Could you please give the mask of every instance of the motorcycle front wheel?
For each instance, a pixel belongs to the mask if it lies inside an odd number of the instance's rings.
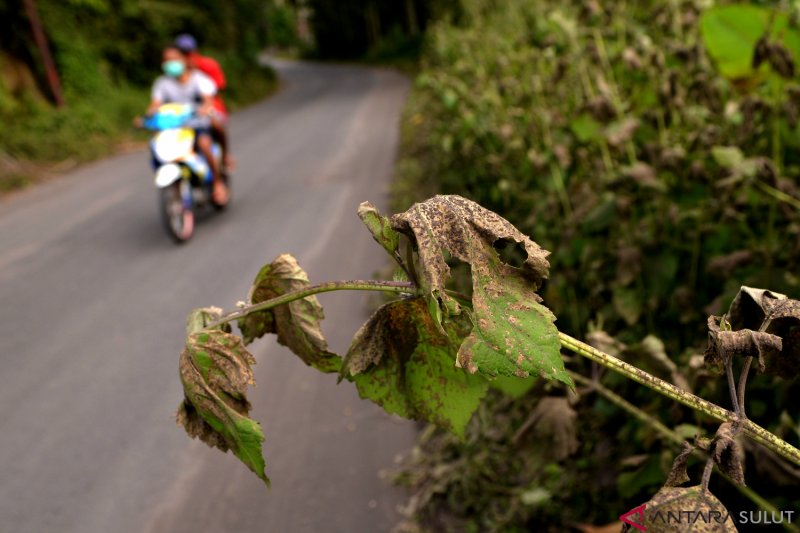
[[[171,185],[160,190],[160,209],[162,222],[165,229],[172,239],[178,243],[183,243],[190,239],[193,233],[194,223],[194,214],[191,208],[185,207],[181,192],[182,179]]]

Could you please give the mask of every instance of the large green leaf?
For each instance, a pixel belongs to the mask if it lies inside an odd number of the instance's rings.
[[[208,445],[224,451],[230,450],[260,478],[268,485],[261,445],[264,436],[258,423],[249,418],[250,405],[246,397],[247,386],[255,383],[251,366],[257,361],[246,349],[240,338],[222,329],[200,330],[208,319],[220,314],[212,308],[193,312],[189,321],[189,333],[185,347],[180,356],[179,370],[185,397],[178,410],[177,421],[191,437],[200,439]]]
[[[746,4],[720,5],[709,9],[702,14],[700,21],[700,30],[706,49],[715,62],[721,74],[726,77],[732,79],[748,77],[753,73],[752,63],[756,42],[767,32],[770,14],[767,8]]]
[[[503,263],[495,250],[486,244],[483,261],[473,264],[473,317],[474,327],[471,334],[466,338],[458,353],[459,364],[474,373],[480,369],[485,374],[525,378],[531,375],[539,375],[547,379],[556,379],[572,387],[572,380],[566,372],[560,354],[560,343],[553,313],[539,302],[535,290],[524,276],[515,276],[515,268]]]
[[[280,343],[286,346],[307,364],[325,372],[338,372],[341,364],[341,358],[328,350],[328,346],[321,329],[320,323],[324,316],[323,309],[316,297],[312,295],[268,310],[251,313],[237,322],[247,344],[268,333],[276,333]],[[255,278],[248,300],[250,304],[260,303],[284,294],[309,287],[310,283],[307,275],[298,264],[295,258],[288,254],[282,254],[271,263],[264,266]]]
[[[463,341],[458,353],[458,364],[472,373],[478,372],[491,377],[499,375],[524,377],[538,375],[550,379],[557,379],[572,386],[572,381],[565,371],[561,357],[557,330],[554,324],[555,316],[543,305],[536,291],[548,274],[547,252],[503,218],[471,201],[458,196],[437,196],[427,201],[416,204],[404,213],[391,217],[393,227],[413,240],[418,248],[419,283],[427,297],[432,314],[440,322],[461,312],[460,306],[445,290],[450,271],[445,259],[445,254],[469,264],[472,270],[472,312],[466,311],[473,323],[472,333]],[[503,263],[494,245],[521,244],[527,257],[520,268]]]
[[[464,428],[486,391],[488,384],[481,376],[474,376],[454,365],[458,343],[465,331],[458,331],[459,323],[447,319],[445,327],[453,337],[443,336],[429,313],[422,297],[395,301],[384,305],[357,332],[343,366],[344,377],[354,381],[361,397],[381,405],[386,411],[408,418],[426,420],[458,435],[463,435]]]

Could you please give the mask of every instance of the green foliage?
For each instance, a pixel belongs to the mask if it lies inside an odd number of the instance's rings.
[[[770,10],[759,6],[738,4],[718,6],[703,13],[700,23],[700,28],[704,43],[709,54],[714,60],[721,74],[732,79],[747,77],[753,73],[753,54],[757,41],[767,32],[770,21]]]
[[[800,58],[800,31],[787,13],[761,6],[744,4],[715,6],[703,13],[700,22],[700,30],[704,45],[722,75],[733,80],[752,77],[757,74],[762,63],[770,64],[778,73],[782,73],[787,61],[795,65]],[[781,47],[789,57],[782,57]]]
[[[295,46],[299,44],[296,28],[297,21],[295,11],[288,5],[275,5],[267,7],[266,20],[267,40],[269,45],[283,48],[287,48]]]
[[[392,414],[428,421],[460,437],[489,385],[485,376],[514,375],[527,378],[529,374],[573,384],[564,369],[553,315],[541,304],[535,291],[548,271],[547,253],[499,216],[461,197],[436,197],[388,220],[366,202],[359,207],[359,215],[373,236],[411,278],[408,282],[336,282],[312,285],[293,257],[285,253],[261,269],[254,281],[244,309],[224,316],[216,309],[196,310],[189,317],[188,339],[180,364],[185,399],[177,416],[189,434],[223,450],[230,449],[262,478],[264,465],[254,459],[256,423],[250,419],[244,388],[253,381],[250,366],[255,362],[243,346],[268,333],[276,333],[279,340],[307,364],[323,372],[339,372],[340,378],[354,382],[362,398],[370,399]],[[405,297],[382,306],[356,333],[344,361],[329,351],[319,324],[324,315],[315,293],[349,288],[403,293]],[[476,290],[471,297],[448,292],[448,268],[442,255],[446,253],[470,264],[475,272]],[[521,269],[502,262],[492,246],[506,242],[520,243],[528,255]],[[227,324],[237,319],[242,338],[230,334]],[[405,260],[398,256],[401,238],[408,254]]]
[[[395,204],[400,209],[417,199],[439,193],[463,195],[502,215],[549,250],[555,273],[542,292],[562,331],[582,336],[593,324],[626,346],[622,358],[710,398],[725,401],[729,391],[689,364],[709,334],[703,328],[706,313],[720,314],[742,284],[772,287],[785,293],[797,292],[800,225],[797,140],[800,86],[791,75],[796,59],[797,28],[795,18],[770,6],[723,5],[706,9],[708,3],[691,1],[622,3],[534,0],[503,2],[468,0],[457,24],[436,24],[428,33],[421,74],[416,78],[405,116]],[[477,449],[442,435],[426,463],[409,471],[418,502],[431,483],[439,487],[419,510],[425,517],[454,514],[462,518],[481,516],[482,529],[533,528],[570,521],[566,509],[543,518],[541,510],[518,505],[517,491],[539,479],[545,459],[527,466],[513,479],[494,478],[500,485],[495,496],[456,503],[444,495],[461,481],[433,479],[433,470],[446,469]],[[576,407],[581,418],[594,417],[593,426],[578,431],[587,452],[581,459],[587,479],[604,479],[635,470],[626,460],[646,453],[657,459],[650,467],[665,473],[654,436],[610,403],[583,399]],[[547,391],[535,385],[519,398],[519,411],[509,410],[506,398],[488,395],[488,421],[472,435],[505,457],[540,453],[510,439]],[[579,517],[596,524],[617,519],[606,505],[592,505],[601,497],[620,502],[615,510],[631,507],[619,498],[644,501],[652,487],[628,487],[637,477],[634,473],[618,484],[572,482],[565,491]],[[774,403],[797,392],[797,384],[770,376],[752,384],[747,394],[762,407],[766,427],[797,427],[800,408]],[[698,422],[688,414],[610,376],[605,384],[676,424]],[[790,507],[797,502],[766,479],[749,480],[758,490]],[[640,346],[648,335],[662,339],[673,367]],[[459,469],[460,476],[480,478],[480,473]],[[610,451],[604,435],[616,435]],[[491,440],[503,434],[502,446]]]
[[[422,33],[433,21],[451,17],[459,9],[459,0],[437,0],[433,1],[411,0],[356,0],[345,2],[333,0],[309,0],[308,5],[311,10],[311,25],[316,43],[316,55],[327,58],[357,58],[364,57],[372,61],[392,61],[416,58],[422,41]]]
[[[56,109],[37,95],[49,93],[39,53],[33,42],[29,22],[17,3],[0,3],[0,60],[8,58],[10,65],[21,65],[22,74],[9,68],[0,71],[0,119],[6,124],[0,133],[0,150],[13,158],[43,161],[84,160],[104,155],[113,149],[114,142],[130,136],[132,119],[147,106],[151,83],[159,73],[161,51],[180,31],[196,34],[204,53],[219,59],[230,81],[226,96],[232,107],[264,97],[275,85],[275,76],[271,69],[259,67],[255,59],[266,41],[266,10],[263,2],[255,0],[184,2],[141,2],[130,0],[112,3],[107,0],[74,0],[67,2],[40,0],[37,4],[60,77],[67,105],[65,109]],[[20,75],[24,83],[30,75],[33,86],[14,87],[5,77],[18,84]]]
[[[354,382],[362,398],[369,399],[380,405],[387,411],[404,417],[429,421],[460,436],[486,390],[488,384],[485,379],[470,374],[455,366],[456,354],[465,334],[463,321],[448,321],[446,335],[442,335],[430,314],[423,298],[418,297],[391,302],[382,306],[355,335],[344,364],[344,376]]]
[[[437,196],[387,219],[366,202],[357,211],[373,237],[411,278],[402,282],[359,281],[312,284],[292,256],[284,254],[259,271],[243,309],[226,315],[216,308],[196,309],[187,320],[187,342],[180,358],[180,373],[185,395],[176,417],[188,434],[224,451],[230,450],[268,484],[261,449],[263,435],[258,424],[250,418],[246,388],[254,382],[251,367],[255,362],[243,339],[231,333],[229,324],[237,319],[247,342],[270,332],[306,363],[324,372],[340,371],[340,378],[354,382],[362,398],[373,400],[388,412],[427,421],[453,434],[459,443],[441,437],[440,446],[467,449],[485,445],[474,434],[486,426],[487,416],[470,423],[489,387],[484,375],[513,374],[525,385],[497,384],[517,401],[541,383],[551,387],[569,385],[566,396],[541,388],[536,405],[512,437],[494,435],[498,446],[517,445],[532,437],[531,462],[518,461],[527,455],[490,453],[484,462],[440,465],[406,481],[417,488],[416,511],[426,512],[436,493],[458,481],[469,509],[476,503],[471,492],[477,488],[479,504],[492,506],[493,495],[482,494],[486,478],[505,474],[490,485],[509,483],[521,485],[501,492],[512,495],[514,505],[499,518],[495,513],[479,513],[479,528],[506,529],[521,518],[567,519],[555,500],[557,487],[565,498],[564,483],[579,480],[581,475],[558,465],[581,449],[577,431],[579,394],[571,380],[593,385],[599,393],[675,443],[683,441],[679,435],[606,388],[577,373],[568,374],[560,355],[560,345],[721,422],[712,440],[696,436],[694,444],[684,441],[664,484],[649,503],[650,512],[658,508],[675,509],[675,497],[694,511],[726,511],[708,489],[714,465],[744,492],[743,446],[736,438],[742,432],[795,464],[800,464],[800,450],[744,417],[744,396],[751,363],[756,359],[759,369],[789,378],[798,375],[798,351],[794,343],[800,316],[800,302],[770,291],[743,287],[724,317],[710,317],[706,364],[725,366],[733,413],[557,331],[554,348],[542,342],[554,317],[540,303],[536,291],[549,269],[545,251],[501,217],[459,196]],[[324,314],[315,293],[348,289],[401,293],[401,298],[381,306],[355,335],[344,361],[329,352],[319,326]],[[471,298],[446,287],[450,271],[444,257],[464,261],[471,267],[474,289]],[[617,476],[619,494],[629,497],[663,478],[652,467],[647,476],[640,473]],[[678,487],[689,481],[688,460],[697,448],[709,452],[699,489]],[[527,256],[521,268],[502,261],[494,247],[509,243],[521,244]],[[638,348],[677,374],[658,339],[647,337]],[[619,354],[625,347],[597,329],[594,339]],[[538,474],[535,478],[508,476],[510,463],[526,475],[525,465]],[[734,358],[745,358],[738,383],[733,379]],[[417,463],[443,459],[433,454],[416,458]],[[763,508],[769,506],[750,492],[744,493]],[[547,379],[530,383],[529,371]],[[405,260],[398,257],[400,247],[408,251]],[[495,415],[501,419],[511,399]],[[486,470],[486,464],[507,467]],[[509,306],[507,295],[517,296]]]

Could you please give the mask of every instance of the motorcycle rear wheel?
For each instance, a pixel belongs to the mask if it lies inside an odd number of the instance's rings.
[[[181,180],[167,187],[160,190],[160,195],[159,200],[162,223],[168,235],[177,243],[183,243],[190,239],[193,234],[194,224],[194,214],[191,209],[184,206],[180,188]]]

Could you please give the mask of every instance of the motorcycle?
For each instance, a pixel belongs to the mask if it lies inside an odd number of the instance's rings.
[[[212,201],[213,172],[207,160],[195,147],[195,131],[186,124],[196,116],[195,106],[188,104],[163,104],[154,113],[142,119],[142,126],[146,129],[156,132],[150,142],[150,149],[155,176],[154,180],[159,192],[159,208],[163,224],[168,234],[178,243],[186,242],[193,235],[196,209],[210,205],[217,210],[223,210],[225,205],[219,205]],[[217,161],[217,168],[221,168],[221,150],[218,144],[214,143],[212,151]],[[224,172],[221,177],[230,187],[229,178]]]

